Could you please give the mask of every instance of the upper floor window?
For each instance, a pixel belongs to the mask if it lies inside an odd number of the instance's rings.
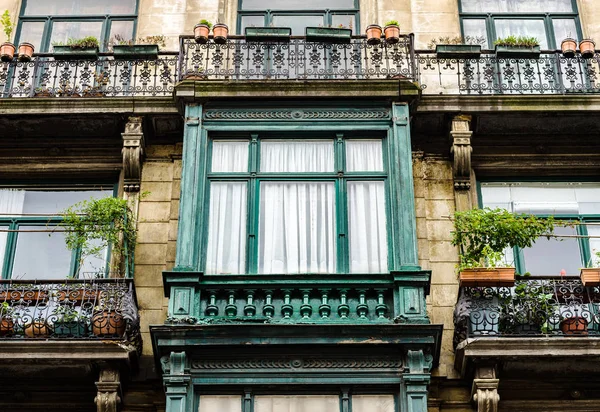
[[[52,43],[59,42],[65,42],[70,38],[96,37],[102,45],[107,44],[110,38],[118,34],[125,39],[133,38],[135,24],[137,12],[137,0],[63,0],[59,1],[39,0],[24,0],[21,10],[19,29],[17,33],[17,41],[26,41],[32,43],[38,52],[47,52],[52,50]]]
[[[569,37],[580,39],[581,33],[576,4],[576,0],[460,0],[460,10],[462,30],[465,36],[481,36],[486,38],[488,47],[493,48],[494,41],[499,38],[504,38],[510,35],[536,37],[542,49],[558,49],[563,39]]]
[[[572,227],[555,227],[555,234],[560,237],[552,238],[539,238],[531,248],[510,250],[506,254],[507,263],[514,261],[519,273],[529,272],[533,275],[558,275],[562,274],[573,275],[579,274],[580,268],[585,266],[595,258],[595,252],[600,250],[600,183],[551,183],[545,182],[497,183],[481,183],[482,206],[493,208],[500,207],[515,213],[524,213],[545,216],[551,215],[558,219],[570,220],[578,224]]]
[[[61,220],[59,213],[71,205],[86,199],[113,196],[112,186],[109,190],[99,190],[90,188],[72,189],[41,188],[0,188],[0,264],[2,279],[62,279],[79,276],[97,277],[104,276],[107,269],[108,250],[103,252],[102,257],[90,256],[80,262],[79,251],[72,251],[66,248],[65,233],[57,225]]]
[[[277,2],[262,0],[239,0],[238,25],[238,33],[243,34],[246,27],[266,27],[270,26],[283,27],[290,27],[293,35],[304,35],[304,27],[337,27],[341,25],[352,29],[355,34],[359,25],[359,0],[289,0]]]

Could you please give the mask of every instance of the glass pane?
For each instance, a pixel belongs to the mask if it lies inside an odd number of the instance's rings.
[[[89,36],[93,36],[100,40],[102,26],[102,22],[96,21],[91,22],[54,22],[53,24],[50,44],[59,43],[66,43],[70,37],[75,39]]]
[[[56,232],[49,236],[49,229],[45,226],[20,226],[18,230],[37,230],[42,232],[19,232],[17,238],[17,243],[11,279],[66,279],[70,274],[71,260],[72,252],[66,248],[64,232]]]
[[[248,141],[213,141],[212,156],[212,172],[244,172],[248,171]]]
[[[577,31],[576,24],[574,19],[553,19],[553,25],[555,36],[555,48],[560,48],[561,43],[564,39],[569,37],[574,39],[579,40],[579,37]]]
[[[587,230],[589,237],[590,235],[589,241],[591,256],[589,261],[586,266],[590,266],[592,264],[596,265],[600,264],[600,258],[595,254],[600,251],[600,222],[593,222],[593,224],[587,226]]]
[[[284,141],[276,140],[261,141],[260,168],[262,172],[334,172],[334,145],[332,140],[288,140]]]
[[[550,12],[573,12],[571,0],[461,0],[462,8],[462,12],[476,12],[485,13],[504,12],[508,13],[523,12],[537,12],[541,13]]]
[[[383,165],[382,142],[381,140],[347,140],[345,145],[346,149],[346,169],[348,172],[357,171],[384,171]]]
[[[40,15],[44,16],[53,15],[104,15],[109,14],[113,15],[126,14],[135,14],[136,0],[104,0],[100,1],[94,0],[25,0],[25,15]]]
[[[241,32],[237,34],[245,34],[245,28],[248,27],[264,27],[265,25],[265,20],[264,16],[247,15],[241,17]]]
[[[533,275],[553,275],[557,276],[562,274],[571,275],[578,275],[582,264],[580,254],[579,244],[577,238],[539,238],[531,248],[526,248],[522,250],[525,264],[525,270]],[[576,229],[568,227],[556,227],[554,232],[558,235],[576,235]]]
[[[277,10],[303,10],[322,9],[351,9],[355,8],[355,0],[329,0],[325,1],[319,0],[288,0],[275,2],[267,0],[241,0],[241,10],[264,10],[268,9]]]
[[[542,49],[548,49],[546,33],[543,20],[523,19],[507,20],[509,19],[495,19],[496,34],[497,38],[504,38],[512,35],[515,36],[522,36],[535,37],[539,42]]]
[[[335,186],[333,182],[262,182],[260,193],[259,237],[259,252],[258,265],[259,273],[336,273],[335,218]]]
[[[241,397],[232,395],[201,395],[199,405],[199,412],[241,412]]]
[[[254,401],[254,412],[330,412],[339,410],[339,397],[332,395],[289,395],[285,396],[255,396]]]
[[[117,20],[111,22],[111,29],[109,39],[114,39],[117,35],[126,40],[133,39],[133,21],[129,20]]]
[[[6,250],[8,235],[9,234],[7,231],[9,228],[9,226],[0,226],[0,271],[1,271],[3,267],[5,254]]]
[[[101,278],[105,276],[109,256],[108,255],[108,248],[104,248],[96,254],[87,256],[80,256],[83,260],[79,269],[79,278],[86,279],[90,279]],[[100,245],[102,241],[93,239],[89,242],[91,247],[96,247]]]
[[[324,17],[321,15],[273,15],[273,25],[277,27],[290,27],[292,30],[292,35],[297,35],[301,36],[305,35],[305,27],[316,27],[324,25]]]
[[[466,38],[468,36],[475,38],[479,37],[483,37],[485,39],[485,43],[481,46],[484,48],[488,47],[492,47],[492,45],[488,43],[488,40],[486,26],[486,21],[483,19],[462,19],[464,37]]]
[[[338,27],[343,26],[344,28],[348,28],[353,30],[353,34],[356,34],[355,16],[352,14],[333,14],[332,17],[332,23],[331,27]]]
[[[112,190],[80,191],[50,191],[34,190],[12,189],[0,189],[0,214],[9,215],[14,213],[16,215],[26,214],[39,215],[59,212],[68,207],[76,203],[86,199],[107,197],[113,194]]]
[[[395,404],[393,395],[352,395],[352,412],[395,412]]]
[[[206,272],[212,274],[240,274],[245,273],[245,262],[246,244],[247,186],[246,182],[212,182],[210,186],[210,199],[209,222],[206,264]]]
[[[387,243],[385,197],[384,181],[357,181],[347,183],[348,199],[348,211],[349,219],[348,230],[350,253],[350,273],[383,273],[388,271],[387,264],[387,254],[388,250]]]
[[[34,52],[39,52],[46,51],[41,49],[41,42],[43,34],[45,23],[43,22],[23,22],[21,28],[19,39],[19,43],[22,42],[28,42],[34,45]]]

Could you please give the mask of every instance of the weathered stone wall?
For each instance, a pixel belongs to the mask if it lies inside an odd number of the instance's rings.
[[[15,33],[21,6],[21,0],[0,0],[0,14],[4,13],[5,10],[8,10],[14,25],[15,30],[13,32],[10,41],[14,40]],[[0,43],[7,41],[3,29],[0,33]]]
[[[595,39],[600,39],[600,10],[597,0],[578,0],[577,2],[583,34],[584,37]],[[598,43],[597,50],[600,45]]]

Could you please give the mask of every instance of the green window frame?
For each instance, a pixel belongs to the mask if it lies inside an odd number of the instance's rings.
[[[480,34],[469,29],[469,23],[473,23],[477,21],[485,25],[485,36],[487,40],[487,47],[491,49],[494,47],[494,42],[498,37],[496,23],[502,21],[537,20],[543,22],[545,38],[538,38],[543,49],[555,50],[560,48],[560,41],[570,35],[578,40],[582,39],[582,30],[576,0],[570,0],[572,8],[570,12],[548,12],[543,9],[535,12],[516,12],[512,13],[504,12],[475,12],[467,11],[463,5],[466,0],[459,0],[459,12],[462,36],[472,36]],[[570,31],[565,33],[555,32],[554,22],[563,19],[574,20],[575,26],[574,31]]]
[[[210,210],[210,187],[213,182],[245,182],[247,191],[246,212],[247,220],[245,263],[246,273],[259,275],[259,220],[261,196],[261,183],[272,182],[333,182],[335,186],[335,223],[336,271],[326,273],[350,274],[349,219],[347,188],[348,182],[384,182],[385,219],[390,223],[390,202],[388,140],[384,132],[373,132],[365,134],[349,133],[280,133],[275,133],[252,133],[245,137],[235,136],[230,137],[214,134],[209,137],[209,153],[207,165],[207,177],[208,181],[205,208],[203,241],[201,266],[206,269]],[[261,143],[269,140],[284,141],[330,141],[334,149],[334,169],[330,172],[264,172],[260,170]],[[246,172],[211,172],[213,147],[214,141],[248,141],[248,168]],[[352,140],[358,141],[371,140],[381,141],[383,171],[348,171],[346,165],[346,142]],[[385,228],[387,243],[387,269],[384,273],[389,273],[393,258],[392,241],[388,223]]]
[[[133,12],[118,14],[101,13],[89,14],[56,14],[50,15],[28,14],[27,9],[28,2],[38,1],[37,2],[49,0],[23,0],[20,11],[19,16],[15,39],[15,43],[24,42],[29,42],[33,44],[36,52],[50,52],[52,47],[52,37],[55,25],[65,23],[81,23],[85,25],[96,23],[100,25],[98,38],[101,51],[106,51],[110,39],[116,34],[121,34],[127,39],[133,38],[137,28],[137,19],[139,4],[139,0],[130,0],[135,2],[134,8]],[[131,34],[126,27],[131,24]],[[122,28],[119,24],[126,24]]]
[[[51,235],[53,229],[62,221],[62,217],[54,213],[26,214],[14,213],[16,214],[4,213],[0,213],[0,231],[7,234],[3,252],[0,248],[0,274],[1,279],[9,279],[13,278],[13,272],[19,239],[20,235],[26,233],[41,233]],[[117,196],[117,186],[113,184],[105,185],[61,186],[18,186],[0,185],[0,189],[16,189],[57,192],[64,191],[91,191],[106,192],[106,188],[112,191],[113,196]],[[70,256],[70,263],[68,271],[63,278],[77,278],[78,275],[84,275],[79,272],[80,250],[72,250]],[[46,279],[42,277],[32,278],[25,274],[14,274],[14,279],[20,279],[24,276],[28,276],[24,279]],[[108,277],[110,269],[106,263],[101,277]],[[107,250],[107,257],[110,257],[110,250]],[[63,239],[57,240],[57,242],[63,242]],[[98,277],[96,273],[94,277]]]
[[[256,26],[262,26],[267,27],[281,25],[278,21],[278,17],[287,18],[291,18],[303,16],[311,17],[315,17],[315,24],[308,24],[311,26],[334,27],[342,24],[349,28],[350,23],[354,34],[356,34],[360,25],[359,4],[359,0],[351,0],[353,6],[349,7],[335,7],[335,4],[328,3],[327,1],[321,2],[320,7],[277,8],[277,3],[271,2],[265,2],[265,8],[249,8],[245,7],[245,0],[238,0],[238,15],[237,30],[238,34],[243,34],[245,27]],[[304,32],[293,31],[292,35],[304,35]],[[316,22],[320,16],[320,22]]]

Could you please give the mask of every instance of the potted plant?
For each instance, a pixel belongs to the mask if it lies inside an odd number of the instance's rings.
[[[570,37],[568,37],[561,41],[561,48],[563,56],[567,58],[573,58],[575,55],[577,48],[577,41]]]
[[[384,27],[384,31],[386,42],[390,44],[395,44],[399,42],[400,33],[399,30],[399,25],[398,21],[394,20],[389,20],[391,21],[386,22]]]
[[[512,294],[502,297],[500,305],[501,315],[500,324],[501,328],[505,331],[518,334],[537,334],[542,333],[547,334],[557,329],[560,322],[560,317],[557,313],[558,307],[554,294],[549,292],[547,288],[542,284],[528,280],[520,280],[516,285]]]
[[[461,286],[509,286],[514,284],[514,267],[504,268],[498,267],[498,263],[502,260],[503,253],[507,248],[518,247],[523,248],[531,246],[539,236],[552,236],[556,222],[552,217],[542,218],[533,215],[519,214],[514,214],[504,209],[496,209],[484,208],[455,213],[452,244],[459,247],[459,269]]]
[[[165,36],[161,35],[147,36],[136,40],[132,39],[127,40],[117,34],[111,42],[112,49],[115,60],[157,60],[160,48],[166,47]]]
[[[539,42],[535,37],[519,36],[520,37],[512,36],[497,39],[494,43],[497,58],[538,58],[541,52],[540,49]]]
[[[289,42],[291,35],[291,28],[287,27],[245,27],[245,36],[247,41],[264,42]]]
[[[337,44],[350,43],[352,32],[352,28],[348,28],[340,24],[338,27],[306,27],[305,31],[306,41],[309,42],[316,42]]]
[[[8,10],[5,11],[0,18],[0,24],[2,24],[4,32],[6,36],[6,41],[0,45],[0,60],[4,62],[9,62],[13,60],[16,49],[14,44],[10,42],[12,33],[14,29],[14,25],[10,17],[10,14]]]
[[[84,85],[82,89],[82,97],[104,97],[106,94],[106,87],[110,80],[106,72],[100,72],[93,76],[94,80],[92,84]]]
[[[33,321],[28,323],[24,325],[23,331],[26,337],[33,338],[45,338],[49,336],[52,332],[51,328],[46,321],[41,321]]]
[[[194,38],[197,43],[207,43],[210,31],[212,27],[212,23],[205,19],[201,19],[199,23],[195,25],[194,30]]]
[[[8,302],[4,301],[0,306],[0,336],[12,335],[14,332],[14,318],[13,320],[14,313],[14,309]]]
[[[584,58],[588,59],[593,57],[595,53],[595,43],[592,39],[588,38],[589,39],[584,39],[580,41],[579,46],[580,52],[583,58]]]
[[[429,49],[435,49],[438,58],[459,59],[477,59],[481,54],[482,45],[486,44],[486,39],[482,36],[475,37],[473,36],[467,36],[464,38],[460,36],[452,37],[446,36],[432,39],[428,45]]]
[[[80,315],[76,307],[67,304],[63,304],[58,306],[54,309],[53,313],[57,318],[53,325],[55,335],[61,337],[68,337],[66,336],[79,337],[87,335],[87,323],[85,317]]]
[[[216,23],[212,28],[213,32],[213,36],[214,42],[218,44],[222,44],[226,43],[228,35],[228,27],[226,24],[220,23]]]
[[[18,53],[18,60],[24,62],[26,62],[31,61],[34,51],[34,46],[30,43],[27,42],[23,42],[19,44]]]
[[[54,58],[57,60],[97,60],[99,49],[99,43],[97,37],[89,36],[84,38],[78,39],[69,38],[66,43],[58,42],[53,44]]]
[[[580,273],[580,277],[582,284],[586,287],[595,287],[600,286],[600,251],[595,251],[595,259],[591,259],[586,268],[581,268]]]
[[[563,310],[561,312],[560,328],[564,335],[568,336],[587,335],[588,333],[588,326],[589,322],[585,315],[591,318],[592,316],[588,304],[582,304],[569,305]]]
[[[377,24],[372,24],[368,26],[367,25],[366,31],[367,39],[367,43],[371,45],[380,44],[383,31],[383,30],[381,26]]]
[[[122,315],[115,310],[101,307],[94,308],[94,313],[91,320],[92,333],[97,336],[102,337],[120,337],[124,335],[126,327],[126,320]]]

